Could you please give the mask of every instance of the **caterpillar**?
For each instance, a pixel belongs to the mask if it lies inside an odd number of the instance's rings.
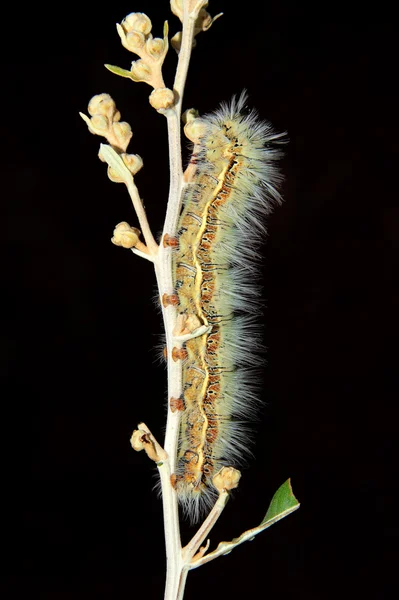
[[[173,275],[179,316],[209,328],[207,333],[187,341],[183,358],[183,393],[180,401],[181,419],[176,472],[173,483],[184,512],[193,523],[212,505],[217,494],[211,480],[222,466],[239,466],[248,449],[248,421],[255,415],[259,401],[257,393],[262,349],[259,316],[261,298],[257,275],[259,260],[259,245],[266,232],[264,221],[274,204],[282,202],[278,187],[282,178],[275,162],[282,156],[281,145],[287,141],[284,133],[276,133],[268,122],[261,121],[255,111],[246,109],[247,96],[244,91],[239,98],[234,97],[230,104],[222,104],[217,111],[193,120],[185,126],[186,135],[193,143],[192,155],[185,173],[186,184],[179,221],[176,247],[173,251]]]

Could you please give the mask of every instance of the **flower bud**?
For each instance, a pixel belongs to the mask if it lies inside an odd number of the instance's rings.
[[[182,120],[183,124],[190,122],[199,117],[199,113],[197,109],[193,108],[189,109],[187,109],[182,115]]]
[[[148,54],[155,60],[159,60],[162,56],[165,48],[165,44],[163,39],[159,38],[154,38],[152,39],[148,39],[146,43],[146,49]]]
[[[223,491],[228,491],[237,487],[240,479],[241,475],[240,471],[232,467],[223,467],[213,478],[212,482],[215,487],[220,493]]]
[[[140,32],[147,36],[151,32],[152,26],[151,21],[148,16],[143,13],[131,13],[124,18],[121,24],[126,33],[134,31]]]
[[[142,158],[138,155],[132,154],[127,154],[123,153],[121,156],[125,164],[128,168],[130,172],[134,175],[143,167],[143,162]]]
[[[172,13],[179,17],[179,18],[182,22],[183,18],[183,1],[181,0],[171,0],[170,5],[171,3],[171,9]]]
[[[126,34],[126,41],[128,46],[130,50],[135,51],[139,50],[144,46],[145,42],[145,37],[142,32],[135,31],[133,31]]]
[[[160,88],[153,90],[149,97],[149,101],[152,106],[157,110],[165,110],[172,107],[175,103],[175,99],[173,91],[167,88]]]
[[[120,139],[122,139],[131,138],[133,134],[132,133],[131,126],[126,122],[118,122],[113,124],[113,130],[116,136]]]
[[[104,93],[94,96],[90,101],[88,107],[88,111],[91,116],[99,114],[104,115],[108,115],[113,113],[116,109],[115,103],[109,94]]]
[[[114,234],[111,240],[113,244],[126,248],[134,248],[139,240],[140,233],[141,233],[139,229],[132,227],[126,222],[121,222],[116,226],[114,230]]]
[[[170,41],[172,46],[176,51],[178,54],[179,52],[181,47],[182,39],[182,33],[183,32],[179,31],[172,37]]]
[[[183,32],[179,31],[170,39],[172,47],[176,50],[177,53],[181,52],[180,51],[182,40],[182,33]],[[195,38],[193,38],[192,43],[192,48],[196,48],[197,43]]]
[[[188,119],[186,125],[184,127],[184,132],[187,138],[194,143],[198,143],[201,138],[205,135],[209,127],[207,123],[204,119],[198,118],[193,119]]]
[[[134,78],[140,81],[148,81],[151,77],[152,74],[150,66],[142,60],[140,58],[139,60],[132,62],[131,68],[131,72]]]
[[[109,121],[107,117],[103,115],[99,114],[94,114],[96,115],[93,115],[90,121],[91,123],[91,127],[96,130],[99,131],[105,131],[107,130],[109,125]]]
[[[113,169],[112,167],[108,166],[107,171],[108,178],[113,182],[118,183],[124,183],[124,179],[120,176],[118,172]]]

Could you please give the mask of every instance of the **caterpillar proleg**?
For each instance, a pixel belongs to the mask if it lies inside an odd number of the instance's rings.
[[[258,402],[257,385],[261,339],[259,322],[260,294],[257,273],[259,258],[259,245],[266,231],[264,220],[273,204],[282,201],[277,188],[281,178],[275,162],[281,157],[281,145],[286,141],[285,134],[275,132],[269,123],[260,120],[256,112],[246,110],[246,92],[229,104],[223,104],[216,112],[189,121],[185,128],[186,135],[194,144],[191,158],[185,174],[186,185],[173,257],[173,272],[179,322],[190,330],[206,325],[206,332],[185,342],[185,352],[180,357],[183,361],[183,394],[176,406],[181,412],[177,470],[173,482],[185,514],[195,523],[206,508],[212,505],[217,493],[211,480],[222,466],[239,466],[248,448],[248,432],[244,423],[255,414]]]

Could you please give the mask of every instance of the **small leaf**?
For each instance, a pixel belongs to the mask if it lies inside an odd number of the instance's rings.
[[[122,77],[129,78],[133,80],[135,80],[132,75],[131,71],[129,71],[125,69],[120,68],[120,67],[108,64],[103,65],[110,71],[113,73]]]
[[[168,22],[167,19],[164,23],[163,31],[163,35],[164,39],[167,38],[169,30]]]
[[[99,155],[101,159],[103,159],[121,180],[127,184],[132,180],[132,175],[120,156],[110,145],[100,144],[100,151]]]
[[[293,493],[289,478],[285,483],[281,485],[274,495],[266,514],[260,525],[260,526],[264,525],[270,521],[274,521],[277,517],[282,518],[283,513],[287,513],[292,512],[295,508],[299,507],[299,503]]]

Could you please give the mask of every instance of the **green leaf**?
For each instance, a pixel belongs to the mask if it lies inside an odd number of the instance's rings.
[[[134,80],[135,80],[132,75],[131,71],[126,70],[121,68],[120,67],[108,64],[103,65],[110,71],[113,73],[122,77],[128,78]]]
[[[273,497],[267,512],[263,520],[258,526],[244,532],[239,537],[235,538],[229,542],[220,542],[216,549],[212,552],[205,555],[192,563],[190,567],[192,569],[202,565],[222,555],[227,555],[236,547],[247,541],[251,541],[260,533],[272,525],[292,512],[299,508],[300,504],[295,497],[292,491],[290,480],[289,478],[276,492]]]
[[[164,24],[163,30],[163,34],[164,40],[166,37],[166,42],[169,30],[168,21],[165,21]]]
[[[289,478],[286,482],[281,485],[274,495],[266,514],[260,525],[260,526],[264,525],[270,521],[274,522],[285,516],[294,510],[299,507],[299,503],[293,493],[290,480]]]

